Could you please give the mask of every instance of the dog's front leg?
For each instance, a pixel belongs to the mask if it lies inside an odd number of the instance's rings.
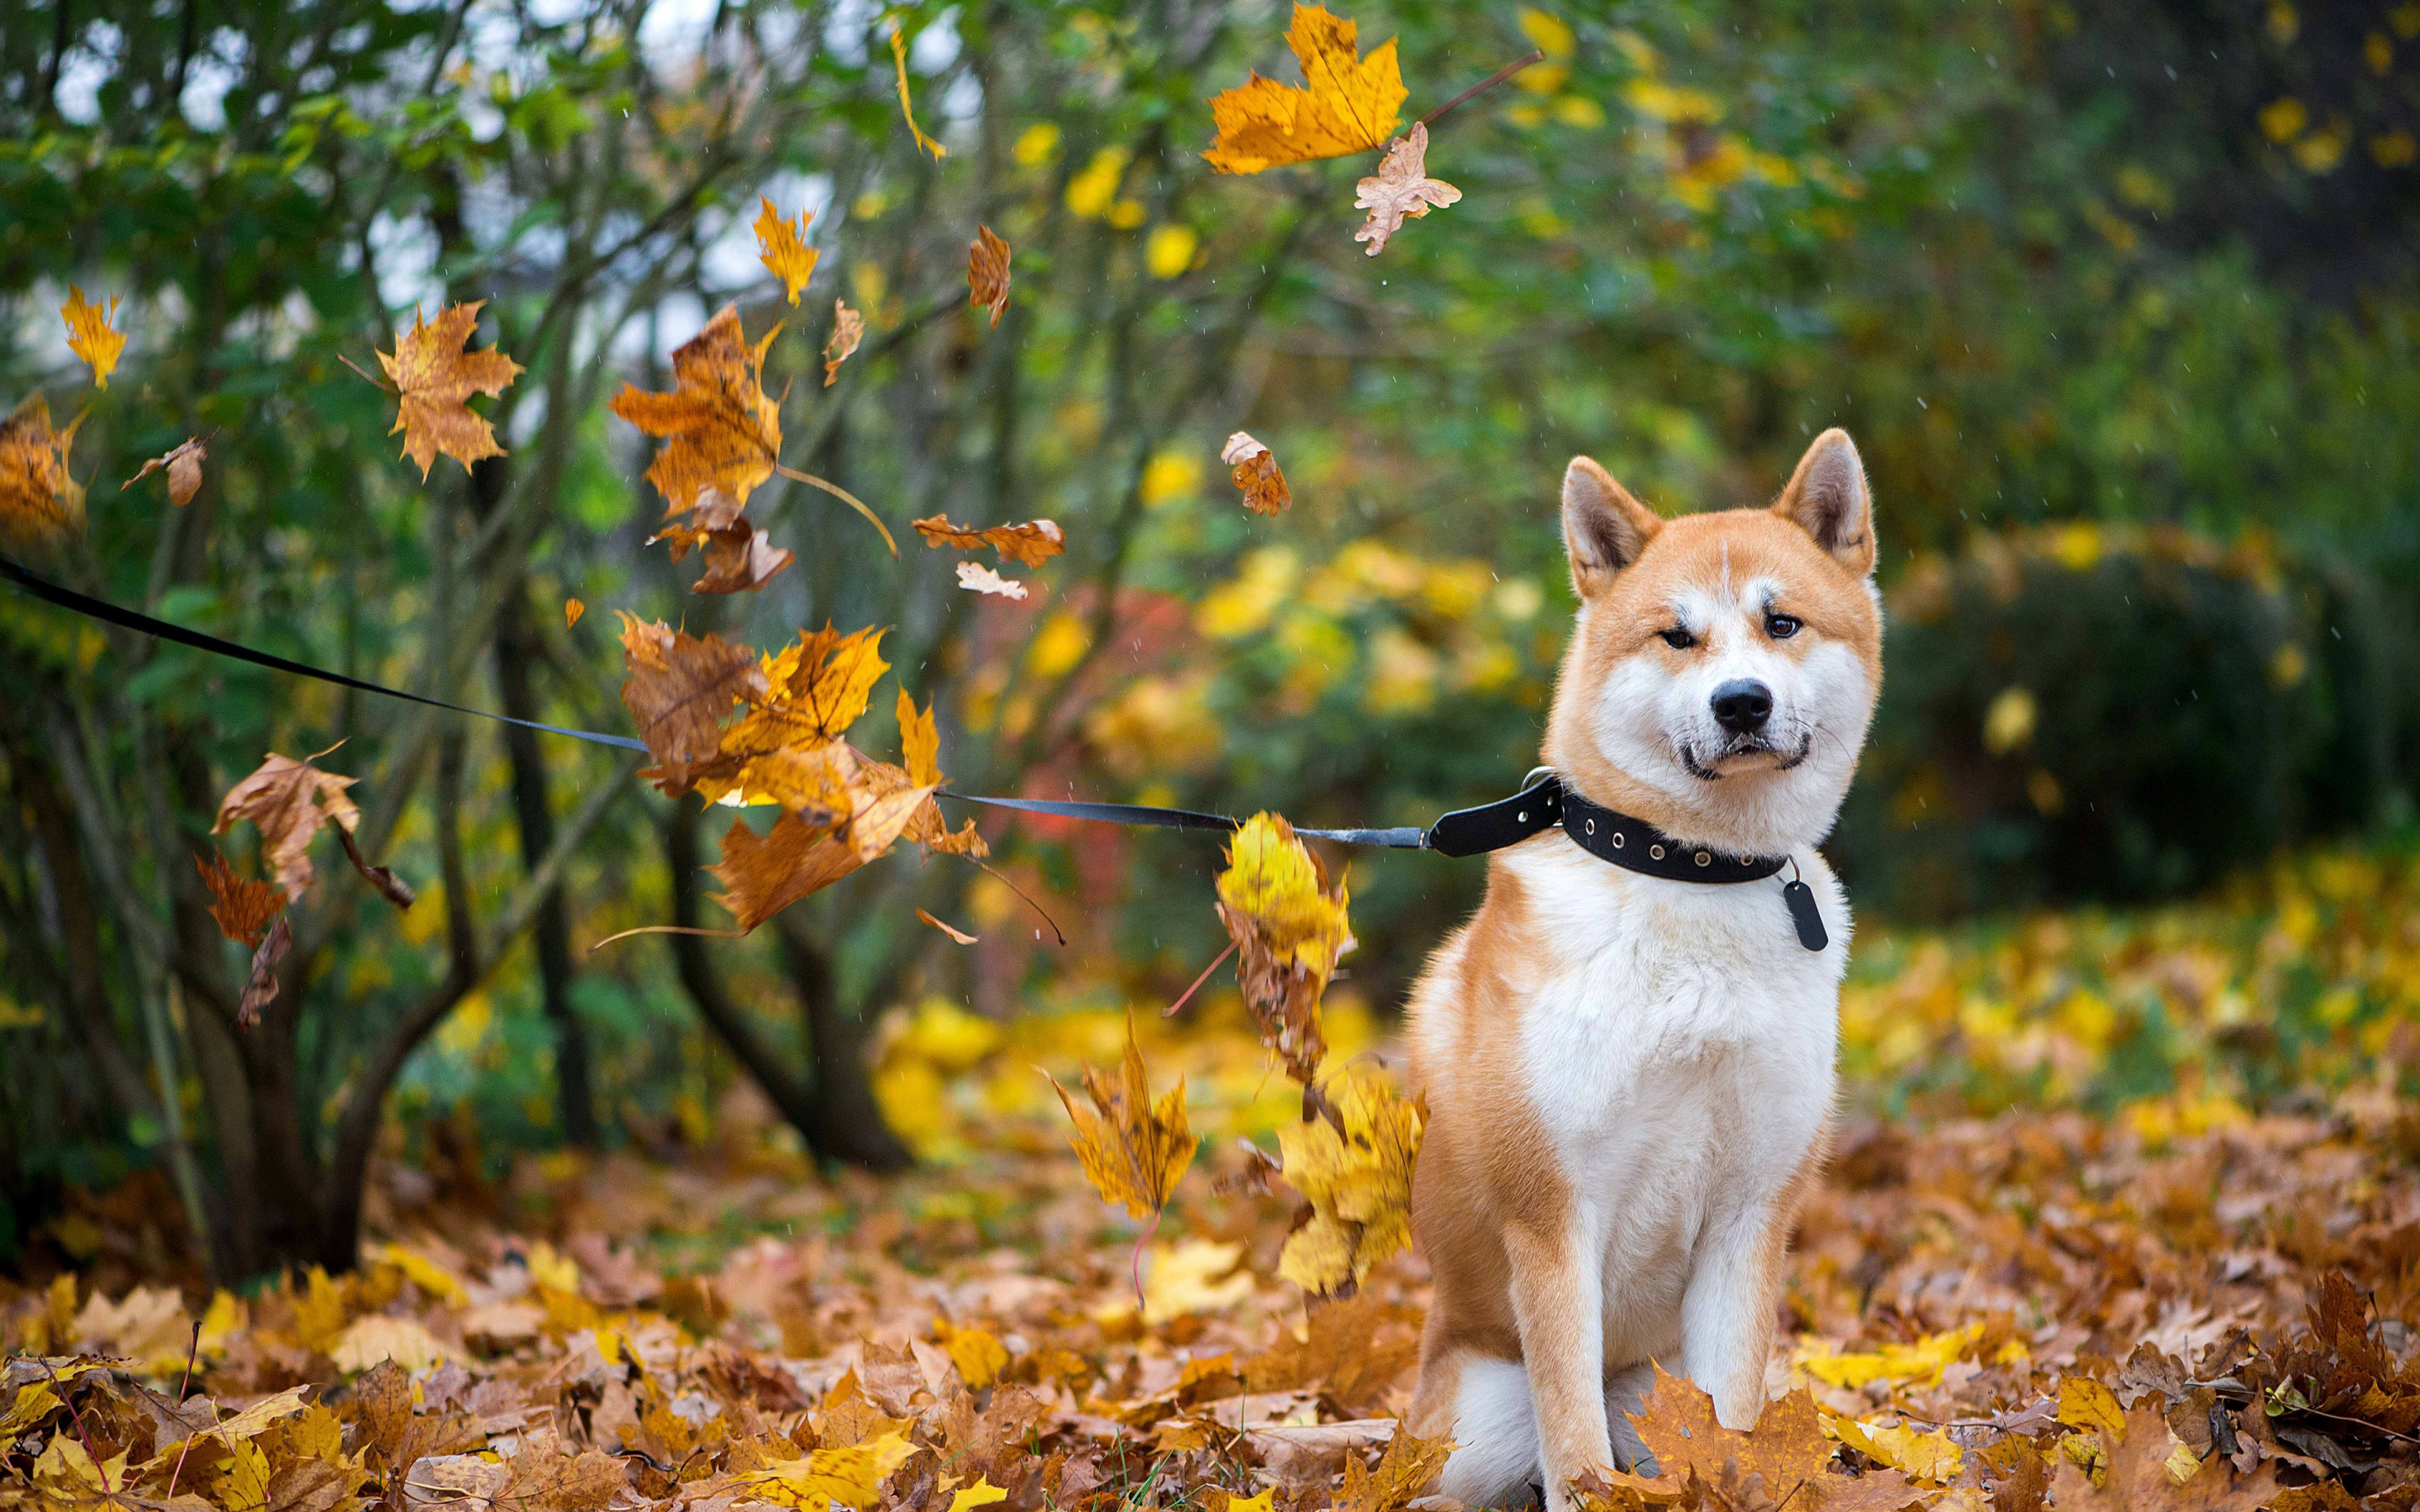
[[[1741,1432],[1753,1427],[1765,1399],[1764,1376],[1770,1355],[1785,1236],[1776,1234],[1774,1205],[1764,1202],[1734,1215],[1704,1239],[1683,1304],[1683,1352],[1688,1376],[1713,1397],[1719,1423]]]
[[[1603,1379],[1602,1270],[1579,1237],[1574,1229],[1555,1232],[1516,1226],[1506,1234],[1512,1300],[1536,1417],[1549,1512],[1570,1512],[1572,1481],[1589,1471],[1612,1464]]]

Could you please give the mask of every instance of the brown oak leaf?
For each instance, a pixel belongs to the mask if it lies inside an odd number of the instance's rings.
[[[1269,449],[1246,432],[1233,432],[1221,451],[1221,461],[1232,466],[1233,482],[1241,491],[1246,508],[1256,514],[1273,516],[1286,510],[1293,501],[1289,487]]]
[[[207,455],[205,439],[194,436],[163,455],[147,459],[138,472],[121,485],[121,492],[158,471],[166,469],[169,495],[173,503],[179,506],[188,504],[196,494],[202,480],[202,467]]]
[[[466,349],[485,301],[443,308],[435,322],[424,322],[417,309],[411,332],[397,331],[396,352],[377,354],[398,396],[398,413],[389,434],[405,434],[404,454],[421,466],[425,480],[440,452],[466,467],[483,457],[504,455],[489,421],[467,409],[467,400],[476,393],[497,397],[523,369],[494,346],[473,352]]]
[[[1009,301],[1011,248],[986,225],[979,225],[978,236],[969,246],[970,305],[989,309],[991,327],[995,328]]]
[[[287,916],[280,912],[255,950],[248,981],[240,999],[237,1016],[237,1026],[247,1029],[257,1026],[261,1010],[276,999],[280,988],[274,970],[291,948],[291,933]]]
[[[1460,189],[1426,176],[1424,160],[1429,137],[1425,124],[1416,122],[1406,135],[1390,142],[1377,175],[1357,180],[1355,207],[1369,211],[1363,225],[1355,234],[1355,240],[1368,242],[1367,255],[1377,255],[1406,218],[1424,217],[1432,208],[1446,208],[1461,200]]]
[[[910,526],[934,548],[950,548],[970,551],[990,547],[1005,560],[1016,561],[1029,567],[1037,567],[1065,550],[1063,531],[1048,518],[987,528],[955,525],[943,515],[914,520]]]

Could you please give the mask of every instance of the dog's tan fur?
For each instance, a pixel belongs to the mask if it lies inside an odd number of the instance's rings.
[[[1697,1255],[1686,1246],[1656,1257],[1641,1273],[1590,1280],[1590,1267],[1615,1264],[1576,1251],[1576,1208],[1598,1200],[1550,1128],[1523,1035],[1530,1015],[1564,1012],[1554,995],[1590,943],[1547,924],[1548,914],[1569,919],[1571,904],[1539,896],[1537,856],[1574,842],[1552,830],[1492,858],[1486,899],[1468,925],[1440,949],[1413,995],[1415,1080],[1429,1097],[1430,1119],[1415,1183],[1415,1228],[1436,1278],[1409,1427],[1425,1435],[1453,1435],[1465,1366],[1474,1360],[1517,1362],[1527,1370],[1549,1504],[1565,1507],[1568,1478],[1603,1463],[1628,1425],[1607,1419],[1608,1379],[1636,1361],[1606,1357],[1609,1337],[1678,1337],[1677,1323],[1621,1316],[1687,1291]],[[1661,519],[1586,457],[1567,474],[1564,515],[1573,577],[1584,609],[1564,657],[1543,756],[1578,792],[1686,841],[1755,854],[1812,853],[1839,795],[1796,805],[1821,819],[1815,834],[1775,834],[1777,784],[1799,780],[1776,755],[1742,755],[1699,793],[1644,779],[1605,750],[1593,704],[1620,668],[1684,673],[1694,659],[1724,654],[1719,636],[1750,633],[1725,623],[1686,650],[1665,644],[1679,596],[1698,586],[1769,579],[1779,585],[1776,608],[1805,623],[1801,634],[1761,649],[1792,659],[1845,645],[1863,668],[1868,692],[1853,733],[1859,738],[1880,679],[1880,617],[1868,581],[1876,552],[1861,468],[1844,434],[1826,432],[1772,506]],[[1816,1136],[1761,1204],[1749,1279],[1733,1304],[1759,1320],[1723,1358],[1689,1361],[1728,1425],[1752,1424],[1761,1404],[1774,1313],[1798,1203],[1823,1158]]]

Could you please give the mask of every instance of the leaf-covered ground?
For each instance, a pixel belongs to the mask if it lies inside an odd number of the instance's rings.
[[[1399,1439],[1425,1292],[1416,1254],[1382,1262],[1357,1297],[1311,1306],[1277,1268],[1298,1203],[1250,1152],[1300,1101],[1254,1040],[1233,993],[1141,1032],[1158,1088],[1183,1074],[1202,1149],[1145,1251],[1140,1308],[1129,1276],[1140,1226],[1100,1201],[1078,1168],[1057,1098],[1035,1070],[1116,1063],[1124,1015],[1071,1010],[995,1025],[935,1002],[898,1019],[878,1066],[882,1097],[931,1164],[901,1180],[818,1177],[742,1098],[721,1109],[711,1142],[678,1159],[523,1157],[500,1182],[433,1134],[420,1165],[384,1164],[371,1196],[373,1243],[354,1274],[305,1274],[246,1298],[206,1292],[161,1235],[142,1188],[85,1200],[52,1228],[84,1270],[1,1288],[0,1503],[175,1504],[184,1512],[347,1512],[371,1500],[398,1507],[875,1506],[915,1512],[1253,1505],[1385,1512],[1416,1500],[1435,1449]],[[1875,961],[1848,1001],[1851,1066],[1918,1065],[1925,1076],[1867,1085],[1804,1222],[1776,1330],[1772,1410],[1752,1438],[1707,1431],[1702,1400],[1677,1384],[1658,1389],[1644,1427],[1664,1474],[1594,1488],[1591,1507],[2413,1507],[2420,1492],[2420,1105],[2398,1094],[2420,942],[2408,860],[2335,856],[2303,862],[2217,903],[2156,916],[1865,941]],[[1380,1023],[1340,997],[1326,1015],[1331,1060],[1394,1061]],[[1995,1119],[1883,1117],[1900,1089],[1922,1108],[2025,1096]],[[2188,1071],[2154,1096],[2071,1107],[2142,1072],[2127,1059]],[[2292,1066],[2301,1088],[2260,1095],[2245,1067]],[[175,1400],[198,1320],[192,1399]]]

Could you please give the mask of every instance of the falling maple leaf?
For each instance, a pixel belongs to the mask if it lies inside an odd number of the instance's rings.
[[[249,947],[257,945],[264,928],[286,905],[288,894],[271,883],[239,877],[215,851],[206,859],[198,854],[194,856],[195,867],[213,900],[209,911],[227,939]]]
[[[978,936],[958,930],[919,906],[914,911],[920,920],[944,934],[956,944],[967,946],[978,943]]]
[[[1106,1202],[1123,1206],[1137,1220],[1156,1216],[1193,1158],[1197,1145],[1186,1116],[1184,1080],[1155,1103],[1151,1096],[1147,1070],[1129,1014],[1125,1057],[1115,1080],[1087,1064],[1081,1074],[1093,1109],[1078,1110],[1064,1088],[1049,1077],[1076,1130],[1070,1139],[1087,1179]]]
[[[1032,568],[1065,551],[1063,532],[1048,518],[988,528],[954,525],[944,515],[913,520],[910,526],[924,538],[929,548],[969,550],[989,548],[998,551],[1003,560],[1015,560]]]
[[[911,781],[920,785],[939,785],[943,779],[939,762],[939,736],[936,717],[930,705],[920,713],[908,692],[903,687],[898,693],[895,712],[901,733],[905,768]]]
[[[584,602],[577,597],[567,597],[564,604],[565,621],[567,629],[576,625],[584,613],[585,608]]]
[[[678,563],[693,548],[700,550],[707,570],[692,587],[691,593],[722,594],[756,591],[794,562],[794,552],[773,546],[768,533],[746,519],[738,505],[717,487],[702,489],[688,524],[671,526],[648,540],[668,539],[672,544],[671,560]]]
[[[669,439],[645,473],[668,501],[667,519],[693,508],[705,488],[717,488],[743,509],[750,492],[771,476],[782,440],[777,406],[762,390],[762,363],[778,326],[752,347],[744,341],[736,303],[721,309],[698,334],[673,351],[675,389],[669,393],[644,392],[628,383],[611,402],[613,411],[649,435]]]
[[[1357,180],[1355,207],[1369,211],[1364,224],[1355,234],[1354,240],[1368,242],[1367,255],[1377,255],[1406,219],[1424,217],[1432,208],[1447,208],[1462,198],[1459,188],[1427,177],[1424,161],[1429,137],[1425,123],[1415,122],[1406,136],[1390,141],[1377,175]]]
[[[1251,174],[1274,166],[1375,149],[1394,131],[1407,91],[1401,79],[1395,40],[1389,39],[1364,58],[1358,54],[1356,24],[1317,6],[1295,5],[1287,40],[1303,71],[1307,87],[1288,85],[1253,73],[1242,86],[1220,93],[1211,102],[1218,137],[1203,158],[1222,173]]]
[[[53,431],[46,400],[39,392],[26,396],[0,426],[0,533],[27,543],[45,543],[82,532],[85,522],[85,488],[68,471],[66,457],[85,416],[80,414],[62,430]]]
[[[825,370],[824,387],[829,388],[836,381],[838,371],[846,359],[858,349],[864,332],[864,320],[861,312],[848,308],[842,300],[835,299],[833,330],[823,352]]]
[[[1340,1295],[1365,1278],[1373,1265],[1409,1244],[1411,1180],[1427,1118],[1423,1103],[1404,1099],[1379,1074],[1357,1065],[1319,1090],[1317,1116],[1279,1128],[1283,1179],[1309,1201],[1312,1215],[1290,1236],[1280,1256],[1279,1273],[1308,1290],[1323,1295]]]
[[[722,723],[737,702],[764,694],[767,677],[752,647],[726,642],[712,633],[701,640],[659,622],[647,623],[617,609],[623,623],[622,638],[627,675],[620,693],[655,764],[644,775],[668,795],[678,796],[693,787],[700,773],[714,766],[721,757]]]
[[[1243,995],[1266,1046],[1282,1057],[1290,1075],[1309,1086],[1326,1050],[1319,1020],[1319,1001],[1339,960],[1354,944],[1347,917],[1348,889],[1341,883],[1330,892],[1324,865],[1280,815],[1257,812],[1240,827],[1226,853],[1228,867],[1217,877],[1217,911],[1237,950]]]
[[[803,237],[814,212],[804,208],[795,224],[781,216],[768,197],[760,196],[761,213],[752,225],[759,243],[760,261],[785,285],[789,304],[797,306],[819,259],[819,250],[805,245]]]
[[[189,503],[198,491],[202,479],[202,467],[207,455],[205,439],[194,436],[164,455],[147,460],[137,473],[121,485],[121,492],[158,471],[166,469],[171,503],[181,506]]]
[[[252,1028],[258,1025],[260,1010],[275,1000],[279,991],[275,969],[291,948],[291,933],[287,915],[280,912],[255,950],[247,983],[239,1001],[237,1024],[240,1028]]]
[[[1009,300],[1011,249],[986,225],[979,225],[978,236],[969,246],[970,305],[989,308],[991,328],[996,328]]]
[[[1292,501],[1290,489],[1269,449],[1244,431],[1233,432],[1221,451],[1221,460],[1232,467],[1233,483],[1242,491],[1246,507],[1253,513],[1271,516],[1286,511]]]
[[[1375,1467],[1365,1470],[1357,1455],[1345,1456],[1342,1481],[1334,1500],[1334,1512],[1392,1512],[1425,1493],[1456,1445],[1447,1439],[1422,1439],[1399,1424]]]
[[[706,869],[724,886],[714,901],[733,914],[741,931],[748,931],[792,903],[849,874],[863,864],[854,848],[792,812],[785,812],[767,836],[759,837],[743,822],[736,822],[722,841],[722,860]]]
[[[485,301],[443,308],[435,321],[425,324],[417,307],[412,330],[396,332],[396,351],[377,353],[383,369],[398,393],[398,413],[389,434],[405,433],[404,454],[422,467],[425,481],[440,452],[468,468],[474,460],[505,453],[496,440],[490,422],[468,409],[467,401],[474,393],[497,397],[524,369],[493,346],[475,352],[466,349]]]
[[[106,307],[87,301],[81,287],[70,283],[70,298],[58,311],[69,329],[69,347],[91,368],[95,386],[104,391],[127,343],[127,335],[108,325],[121,302],[120,297],[109,296]]]
[[[298,761],[271,751],[261,765],[226,792],[211,832],[223,836],[239,821],[251,820],[259,829],[269,863],[280,886],[290,898],[301,898],[315,878],[307,848],[322,825],[333,822],[349,832],[357,825],[360,811],[346,791],[359,779],[320,770],[308,760]]]
[[[801,631],[797,640],[762,659],[762,689],[748,696],[754,708],[731,731],[723,748],[738,755],[757,754],[785,746],[816,744],[840,739],[869,706],[873,686],[890,668],[878,653],[885,629],[871,626],[843,635],[828,624],[820,631]]]
[[[926,135],[918,125],[913,115],[908,68],[906,37],[902,26],[894,22],[890,39],[896,72],[897,91],[905,120],[919,149],[928,152],[937,162],[946,156],[946,148]]]
[[[960,587],[973,592],[1005,597],[1014,600],[1023,600],[1028,596],[1027,588],[1022,581],[1004,578],[991,568],[973,563],[961,562],[956,565],[955,574]]]

